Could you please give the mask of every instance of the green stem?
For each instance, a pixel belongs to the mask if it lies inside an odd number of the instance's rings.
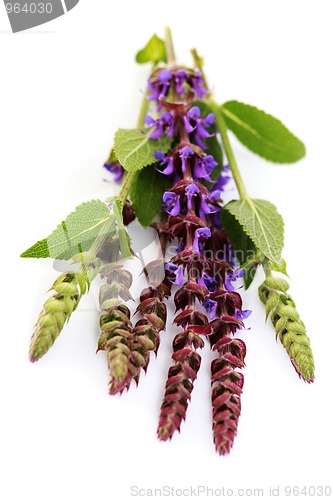
[[[171,30],[167,25],[165,28],[165,41],[167,54],[167,58],[168,64],[173,67],[176,63],[176,58],[173,43],[172,34]]]
[[[228,137],[227,128],[225,121],[217,103],[211,98],[211,92],[209,92],[206,97],[207,104],[208,104],[214,113],[217,127],[219,131],[226,154],[228,159],[229,165],[231,170],[241,199],[249,199],[249,195],[248,195],[242,178]],[[200,71],[206,88],[209,90],[209,88],[205,74],[203,70],[203,59],[200,57],[195,49],[192,49],[191,51],[194,62],[196,66]]]

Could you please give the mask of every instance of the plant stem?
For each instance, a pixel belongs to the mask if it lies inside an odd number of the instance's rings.
[[[238,167],[228,136],[227,129],[222,113],[219,108],[219,107],[215,101],[211,99],[207,101],[215,116],[216,124],[221,136],[222,142],[224,146],[226,154],[228,159],[229,165],[241,199],[249,199],[245,186]]]
[[[176,62],[176,58],[173,43],[171,30],[167,25],[165,28],[165,40],[167,55],[167,59],[168,63],[170,66],[174,66]]]
[[[218,129],[221,136],[222,142],[228,159],[229,165],[231,170],[241,199],[249,199],[246,189],[237,164],[229,139],[226,126],[225,121],[217,103],[211,98],[211,94],[209,91],[206,97],[207,103],[210,107],[215,115],[216,124]],[[200,71],[206,88],[209,90],[209,88],[205,74],[203,70],[203,58],[199,57],[196,49],[192,49],[191,51],[194,62],[196,66]]]

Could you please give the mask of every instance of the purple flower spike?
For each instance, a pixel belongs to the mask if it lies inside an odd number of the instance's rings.
[[[200,228],[195,231],[195,237],[193,243],[193,251],[197,253],[200,253],[199,246],[199,238],[202,237],[206,239],[208,239],[211,235],[211,230],[207,227],[203,228]]]
[[[185,189],[185,193],[187,197],[187,204],[188,210],[191,210],[192,208],[192,200],[193,196],[196,196],[199,192],[199,188],[194,184],[189,184]]]
[[[177,285],[181,285],[183,282],[184,276],[182,267],[175,264],[171,262],[170,262],[165,265],[165,270],[175,275],[175,279],[173,280],[169,278],[168,278],[171,282]]]
[[[156,160],[160,161],[160,165],[166,165],[166,167],[164,170],[160,170],[155,167],[157,171],[165,175],[169,175],[173,173],[174,171],[174,166],[172,157],[168,156],[167,156],[162,152],[157,150],[154,155],[155,155]]]
[[[216,301],[209,299],[204,302],[203,301],[203,305],[207,311],[207,312],[211,314],[209,315],[211,320],[215,318],[216,315],[217,303]]]
[[[120,182],[122,179],[124,174],[124,170],[122,166],[121,166],[119,162],[114,162],[110,163],[106,162],[104,165],[104,167],[106,170],[114,175],[113,180],[115,182]]]
[[[168,192],[165,192],[163,196],[164,208],[166,212],[173,216],[175,216],[179,214],[180,210],[180,196],[175,194],[175,193],[167,191]]]
[[[227,291],[232,292],[236,289],[234,287],[232,283],[233,282],[237,281],[236,280],[244,275],[244,270],[240,269],[239,269],[235,271],[230,271],[228,270],[225,275],[225,277],[224,284]]]
[[[186,160],[195,153],[193,151],[189,146],[186,146],[179,150],[179,155],[182,161],[182,172],[185,172],[186,168]]]

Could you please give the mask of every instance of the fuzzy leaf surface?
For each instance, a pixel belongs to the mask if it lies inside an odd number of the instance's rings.
[[[88,251],[96,237],[100,235],[104,227],[109,226],[106,222],[113,217],[105,203],[99,200],[93,200],[81,204],[71,213],[67,217],[48,237],[40,241],[21,254],[21,257],[29,258],[27,257],[41,258],[52,257],[58,259],[69,259],[78,253]]]
[[[258,250],[264,254],[269,259],[274,262],[279,262],[281,258],[281,253],[283,248],[284,238],[284,224],[281,216],[277,211],[276,207],[271,203],[265,200],[247,198],[242,200],[234,200],[229,203],[223,208],[233,215],[253,242]]]
[[[131,187],[130,196],[136,216],[141,225],[146,227],[150,225],[155,216],[162,211],[162,197],[164,192],[172,185],[165,175],[159,173],[153,166],[150,166],[138,172],[135,181]]]
[[[305,156],[305,145],[283,125],[281,121],[259,109],[253,106],[236,101],[229,101],[224,104],[220,108],[225,120],[227,126],[245,146],[255,153],[273,162],[280,163],[293,163]]]
[[[117,157],[124,169],[131,172],[139,170],[151,164],[156,162],[154,154],[157,150],[167,153],[171,146],[171,139],[164,134],[158,139],[150,139],[149,133],[145,133],[142,129],[118,129],[115,135],[114,142],[114,149]]]

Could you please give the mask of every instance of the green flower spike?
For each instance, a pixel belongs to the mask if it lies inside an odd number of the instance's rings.
[[[97,274],[99,267],[99,261],[96,260],[81,266],[79,272],[68,272],[64,273],[56,280],[51,288],[55,293],[47,299],[37,321],[31,340],[29,354],[31,362],[38,361],[49,349],[53,344],[73,312],[77,307],[82,296],[89,290],[90,284]]]
[[[268,276],[259,288],[259,296],[261,300],[266,306],[266,317],[270,316],[278,337],[285,348],[297,373],[305,382],[312,383],[314,380],[314,361],[309,338],[307,335],[304,323],[301,321],[294,302],[290,295],[286,293],[290,286],[284,279]]]

